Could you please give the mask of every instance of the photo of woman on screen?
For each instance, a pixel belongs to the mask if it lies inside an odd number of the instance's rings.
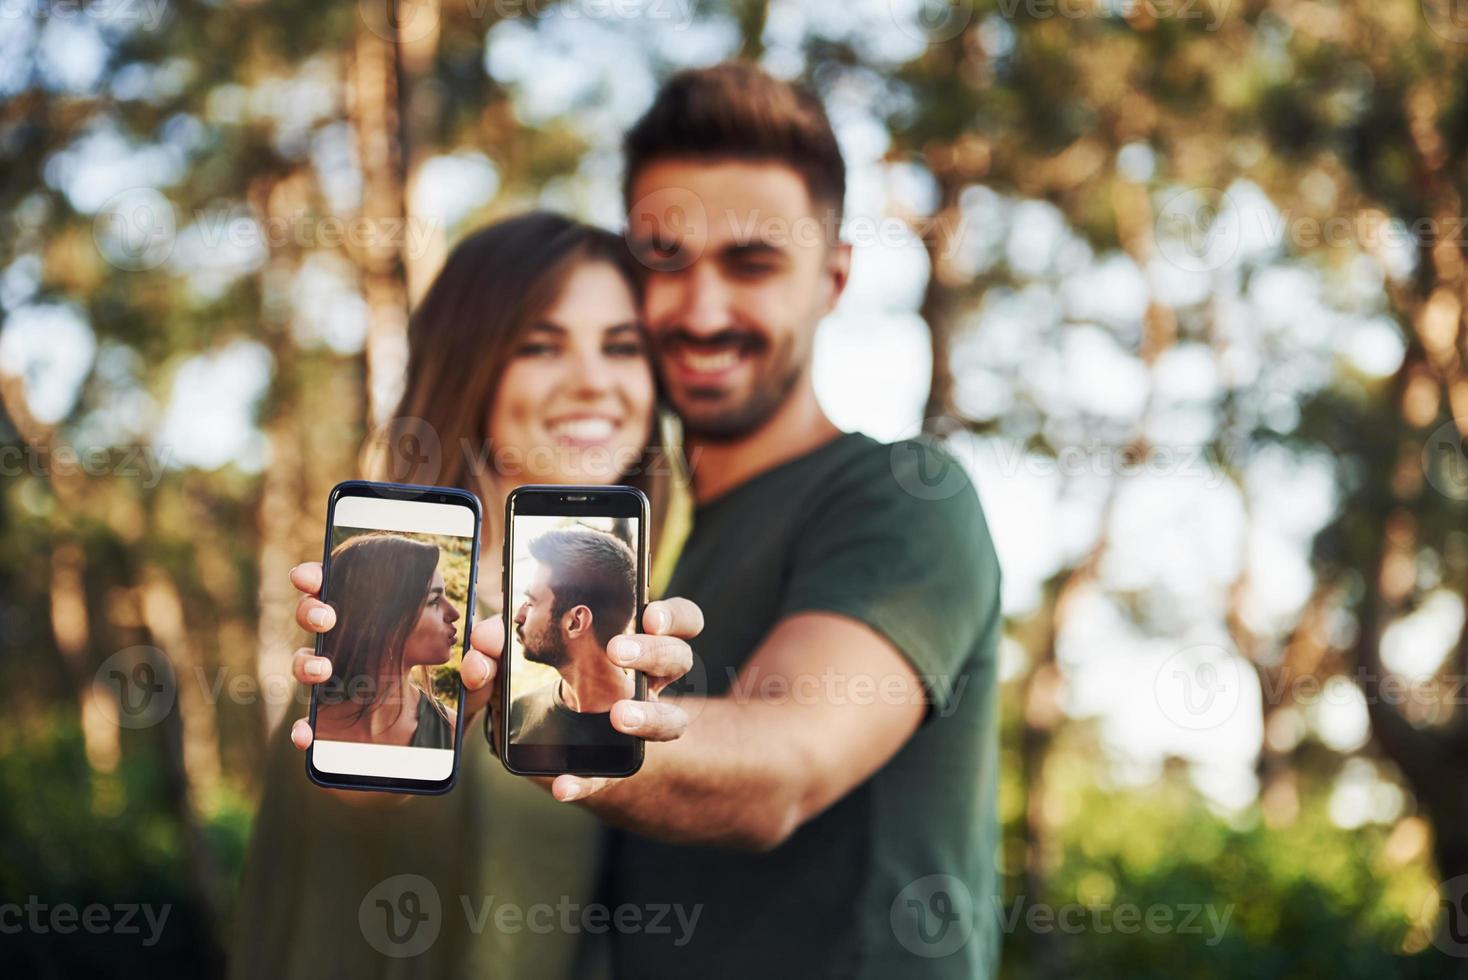
[[[455,713],[434,695],[428,668],[450,662],[460,637],[456,623],[463,615],[446,596],[439,547],[400,534],[370,533],[352,537],[332,550],[326,595],[337,613],[337,625],[324,636],[323,654],[333,664],[333,676],[324,688],[316,720],[322,739],[427,748],[452,749],[456,725]]]

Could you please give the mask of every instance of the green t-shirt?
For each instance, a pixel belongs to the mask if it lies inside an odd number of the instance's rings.
[[[560,679],[512,700],[509,737],[512,743],[532,745],[602,745],[613,746],[626,744],[628,738],[611,727],[610,712],[577,712],[566,705],[561,693]]]
[[[829,611],[873,627],[908,659],[925,686],[930,706],[921,728],[883,768],[768,854],[666,844],[631,833],[618,833],[613,850],[612,905],[637,905],[647,925],[661,906],[679,909],[692,928],[645,928],[616,931],[616,975],[628,977],[985,977],[998,968],[996,650],[1000,635],[999,568],[977,496],[956,460],[923,442],[887,445],[850,433],[750,480],[700,509],[667,591],[701,604],[707,628],[692,644],[704,670],[691,672],[683,688],[722,696],[761,642],[781,619],[804,611]],[[874,690],[817,686],[838,696],[882,698],[880,677]]]

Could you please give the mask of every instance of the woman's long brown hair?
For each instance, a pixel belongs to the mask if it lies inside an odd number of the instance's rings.
[[[425,605],[441,555],[437,546],[394,534],[364,534],[340,544],[331,552],[325,596],[338,615],[335,627],[323,635],[322,655],[332,662],[333,674],[327,686],[330,701],[358,700],[354,724],[386,694],[397,698],[400,714],[407,692],[396,690],[383,692],[382,677],[391,677],[393,686],[404,673],[403,651]],[[366,685],[369,697],[361,697],[360,686]]]
[[[485,425],[505,368],[528,329],[555,302],[571,271],[583,262],[606,262],[618,270],[636,296],[640,292],[636,263],[622,237],[554,213],[538,211],[496,222],[465,237],[455,246],[410,321],[407,383],[397,411],[371,446],[376,450],[363,469],[371,478],[402,482],[426,482],[414,474],[418,451],[403,452],[403,446],[421,446],[425,433],[436,439],[439,461],[433,482],[479,494],[496,481],[494,472],[475,473],[476,462],[493,459]],[[652,504],[652,536],[660,529],[666,505],[668,458],[663,451],[656,410],[646,449],[637,467],[622,480],[644,491]],[[499,521],[491,504],[484,517],[497,529]]]

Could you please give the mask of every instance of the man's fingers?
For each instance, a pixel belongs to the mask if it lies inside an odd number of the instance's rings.
[[[304,750],[311,746],[313,739],[313,732],[307,718],[300,718],[295,721],[291,730],[291,740],[297,749]]]
[[[704,627],[704,618],[700,607],[691,601],[680,597],[671,597],[649,603],[644,609],[643,626],[646,634],[672,636],[690,639],[699,635]]]
[[[612,662],[618,666],[641,671],[650,677],[667,682],[678,679],[688,672],[692,664],[692,650],[684,640],[671,636],[653,636],[642,634],[628,634],[614,637],[608,645],[608,655]]]
[[[295,652],[292,663],[292,673],[296,680],[308,686],[319,684],[330,678],[333,667],[327,658],[316,656],[314,648],[302,648]]]
[[[470,642],[473,651],[477,651],[487,657],[496,660],[500,657],[503,648],[505,627],[502,615],[494,615],[475,624],[471,633]]]
[[[551,792],[555,799],[562,802],[570,802],[587,798],[609,785],[614,781],[606,777],[586,777],[563,774],[556,776],[551,785]]]
[[[336,623],[336,613],[333,607],[311,596],[304,596],[299,600],[296,610],[296,619],[299,625],[308,632],[323,633],[331,629]]]
[[[681,737],[688,725],[688,717],[685,711],[676,704],[654,701],[623,700],[615,703],[611,710],[611,722],[613,729],[651,741],[670,741]]]
[[[497,671],[497,661],[472,648],[463,657],[460,673],[465,686],[470,692],[482,692],[487,694],[490,690],[489,683],[494,677]]]
[[[322,566],[320,562],[307,562],[296,566],[290,571],[289,576],[291,583],[297,590],[309,595],[318,595],[322,585]]]

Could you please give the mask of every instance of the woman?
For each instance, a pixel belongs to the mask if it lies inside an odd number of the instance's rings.
[[[598,938],[573,929],[498,928],[493,914],[506,904],[517,906],[523,923],[538,908],[579,910],[596,901],[603,828],[588,812],[557,802],[532,782],[507,775],[482,738],[465,739],[458,786],[443,796],[410,798],[324,791],[308,784],[301,755],[284,725],[273,745],[267,780],[243,875],[232,970],[237,977],[526,976],[553,978],[594,974],[601,960]],[[503,502],[508,491],[522,483],[628,483],[644,489],[653,504],[653,543],[666,563],[667,515],[684,511],[669,505],[671,484],[661,450],[654,377],[639,324],[635,269],[620,238],[553,214],[535,213],[494,224],[459,242],[410,322],[408,379],[401,404],[365,471],[370,478],[459,486],[479,494],[485,514],[478,611],[498,614]],[[389,879],[414,882],[436,900],[438,932],[427,948],[406,959],[385,941],[374,905],[394,899],[376,894]],[[303,627],[324,605],[308,597],[297,614]],[[320,586],[303,580],[300,565],[292,581],[306,593]],[[301,746],[313,735],[295,728]]]
[[[452,749],[457,717],[433,696],[428,668],[450,662],[459,634],[455,624],[462,616],[446,597],[438,547],[395,534],[363,534],[342,543],[331,552],[328,594],[337,615],[336,626],[323,638],[322,655],[333,664],[333,675],[322,688],[316,719],[316,733],[321,739],[417,747]],[[413,683],[411,673],[421,667],[422,683]]]

